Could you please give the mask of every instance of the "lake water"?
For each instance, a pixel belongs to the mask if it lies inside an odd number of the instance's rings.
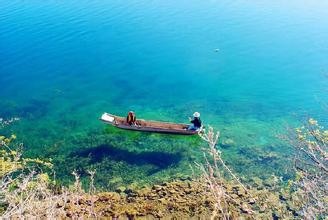
[[[7,118],[14,116],[20,117],[21,121],[3,131],[5,133],[15,133],[24,144],[27,156],[43,158],[52,158],[58,178],[64,183],[72,179],[70,174],[75,168],[84,178],[88,169],[97,169],[96,182],[99,187],[113,188],[121,184],[149,184],[191,174],[190,165],[203,159],[200,147],[204,145],[198,137],[185,137],[124,131],[106,126],[97,120],[104,111],[125,116],[129,110],[134,110],[139,118],[186,123],[194,111],[200,111],[203,122],[221,131],[221,143],[229,143],[220,146],[227,162],[242,177],[278,175],[288,178],[290,148],[275,136],[285,132],[286,125],[299,125],[300,120],[309,117],[317,118],[322,124],[327,124],[327,114],[322,103],[328,103],[327,79],[328,67],[328,1],[247,1],[243,0],[143,1],[64,1],[46,0],[17,1],[1,0],[0,8],[0,117]]]

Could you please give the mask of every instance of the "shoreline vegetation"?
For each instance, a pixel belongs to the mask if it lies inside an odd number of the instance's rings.
[[[127,187],[119,187],[113,192],[98,192],[94,185],[95,170],[88,170],[90,181],[88,189],[83,189],[80,176],[74,171],[75,183],[67,187],[58,185],[50,161],[22,157],[22,151],[23,145],[18,142],[14,133],[10,137],[0,136],[0,172],[1,181],[0,188],[0,215],[4,218],[96,218],[107,217],[113,219],[225,219],[326,219],[328,215],[328,131],[318,125],[318,122],[310,118],[305,125],[296,129],[288,129],[288,133],[281,137],[295,148],[295,178],[285,183],[276,176],[272,176],[265,181],[255,177],[252,184],[244,184],[225,163],[221,157],[222,153],[217,147],[220,136],[219,132],[215,133],[212,128],[200,136],[208,145],[202,149],[204,156],[204,164],[196,163],[194,169],[198,169],[202,172],[200,176],[183,178],[149,187],[138,188],[132,185]],[[16,119],[5,120],[1,119],[1,128],[16,121]]]

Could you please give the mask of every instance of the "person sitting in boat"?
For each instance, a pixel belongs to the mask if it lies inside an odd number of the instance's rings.
[[[132,125],[136,125],[136,117],[134,112],[133,111],[129,111],[127,117],[127,123],[132,126]]]
[[[200,113],[198,112],[196,112],[193,114],[194,118],[194,119],[189,118],[189,119],[192,124],[192,126],[191,124],[188,128],[188,130],[197,130],[201,128],[202,124],[200,117]]]

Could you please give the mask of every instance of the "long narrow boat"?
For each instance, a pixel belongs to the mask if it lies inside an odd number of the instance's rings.
[[[143,119],[136,120],[136,125],[130,125],[126,122],[126,118],[107,113],[105,113],[101,116],[100,120],[107,124],[109,124],[122,129],[151,132],[162,133],[174,134],[189,135],[193,135],[198,133],[200,131],[188,130],[187,129],[189,125],[187,124],[183,124],[164,122],[143,120]]]

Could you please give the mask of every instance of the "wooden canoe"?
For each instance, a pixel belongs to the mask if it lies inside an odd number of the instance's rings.
[[[119,128],[124,129],[138,131],[152,132],[161,133],[175,134],[188,135],[193,135],[198,133],[200,131],[188,130],[187,129],[189,125],[187,124],[183,124],[164,122],[155,121],[151,121],[140,119],[136,120],[136,125],[130,125],[126,122],[126,118],[125,117],[121,117],[107,113],[105,113],[101,116],[100,120],[107,124],[109,124]]]

